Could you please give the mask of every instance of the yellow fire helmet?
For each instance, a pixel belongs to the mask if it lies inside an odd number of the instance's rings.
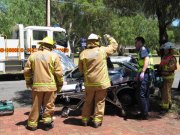
[[[37,43],[41,45],[43,44],[46,44],[54,46],[55,43],[52,38],[51,38],[47,36],[48,37],[46,37],[41,41]]]

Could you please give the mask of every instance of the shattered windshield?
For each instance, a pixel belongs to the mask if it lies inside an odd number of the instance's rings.
[[[68,57],[62,52],[58,50],[54,50],[52,51],[58,54],[58,55],[61,59],[62,66],[63,72],[64,75],[67,71],[73,70],[76,66],[70,58]]]

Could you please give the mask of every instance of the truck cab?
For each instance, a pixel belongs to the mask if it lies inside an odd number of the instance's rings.
[[[62,52],[66,54],[64,55],[70,56],[71,54],[71,50],[70,45],[67,39],[66,30],[60,27],[56,27],[36,26],[28,26],[24,28],[25,27],[21,24],[17,24],[13,29],[12,35],[11,39],[7,39],[7,36],[4,35],[0,36],[0,45],[1,43],[0,52],[0,73],[6,74],[9,73],[13,73],[22,72],[24,67],[24,65],[30,55],[34,52],[39,48],[39,46],[38,42],[42,40],[44,37],[48,36],[52,38],[56,43],[56,50],[60,50]]]

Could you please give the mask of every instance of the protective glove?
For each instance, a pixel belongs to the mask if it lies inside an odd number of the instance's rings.
[[[104,37],[106,38],[110,38],[111,36],[109,34],[105,34]]]
[[[140,77],[140,81],[144,80],[144,72],[141,72]]]

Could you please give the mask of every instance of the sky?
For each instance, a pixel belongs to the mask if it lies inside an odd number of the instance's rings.
[[[180,19],[176,19],[172,22],[172,26],[178,26],[178,23],[180,26]]]

